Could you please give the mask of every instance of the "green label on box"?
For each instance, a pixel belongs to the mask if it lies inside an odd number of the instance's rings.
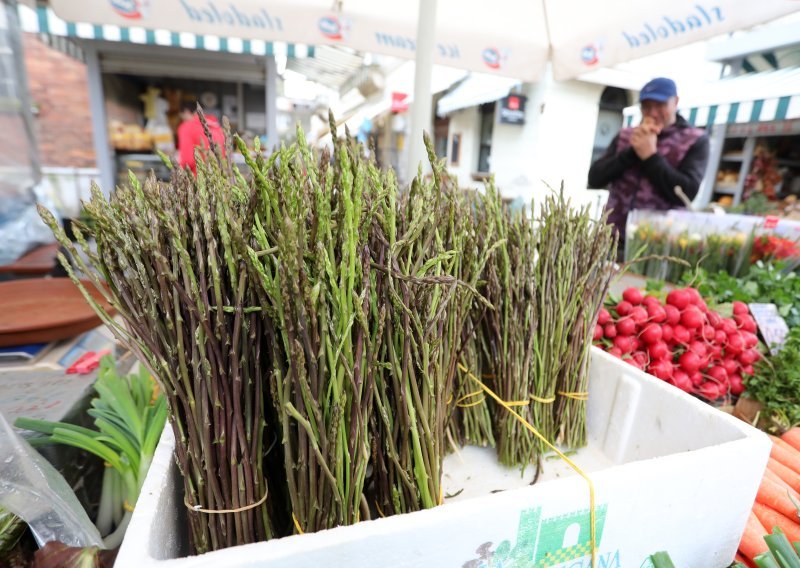
[[[478,557],[463,563],[464,568],[553,567],[591,555],[591,517],[589,508],[571,513],[543,519],[541,506],[521,511],[515,544],[505,539],[492,550],[493,542],[482,543],[475,551]],[[600,545],[607,511],[607,505],[596,506],[596,544]],[[600,559],[598,565],[610,568],[619,565],[619,552]],[[574,568],[582,567],[584,563],[577,563]]]

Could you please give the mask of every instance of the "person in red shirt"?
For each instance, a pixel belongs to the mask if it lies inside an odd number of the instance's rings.
[[[182,121],[177,130],[177,137],[179,156],[179,166],[184,167],[189,167],[194,174],[196,174],[195,147],[209,148],[209,143],[197,112],[197,106],[195,102],[184,102],[181,106],[181,117]],[[224,152],[224,133],[217,119],[207,113],[205,116],[213,142]]]

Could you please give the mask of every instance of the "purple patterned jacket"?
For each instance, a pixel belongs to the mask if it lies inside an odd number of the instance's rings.
[[[604,156],[591,165],[589,176],[589,188],[609,187],[609,198],[606,208],[610,211],[609,222],[615,225],[623,240],[628,211],[635,209],[647,209],[664,210],[683,207],[683,203],[674,192],[674,187],[679,185],[690,200],[696,196],[707,165],[709,149],[709,142],[704,130],[693,127],[679,114],[675,123],[658,134],[657,153],[646,160],[641,160],[635,153],[630,144],[633,128],[623,128],[610,145]]]

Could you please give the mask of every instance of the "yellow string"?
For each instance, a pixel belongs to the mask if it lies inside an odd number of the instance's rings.
[[[536,402],[538,402],[544,404],[550,404],[554,402],[556,397],[542,398],[535,395],[530,395],[530,398]]]
[[[527,429],[553,451],[587,482],[589,488],[590,500],[590,513],[591,555],[592,567],[596,567],[596,529],[595,492],[593,483],[587,474],[550,442],[533,426],[511,408],[512,404],[502,400],[497,394],[487,387],[464,366],[459,363],[459,367],[467,376],[478,384],[484,391],[509,412]]]
[[[448,405],[452,402],[453,398],[452,392],[447,402],[446,401],[446,405]]]
[[[295,512],[292,512],[292,516],[294,523],[295,527],[299,534],[304,534],[304,532],[300,526],[300,525],[297,518],[294,513]]]
[[[186,507],[193,511],[209,514],[223,514],[244,512],[259,506],[266,501],[268,494],[268,490],[266,490],[263,497],[256,502],[239,508],[216,510],[203,508],[199,505],[189,505],[186,495],[184,498],[184,503]]]
[[[582,401],[588,401],[588,392],[571,392],[557,391],[559,395],[564,397]]]
[[[134,507],[126,500],[125,499],[123,503],[123,507],[126,511],[130,512],[132,512],[134,511]]]
[[[503,404],[509,407],[515,407],[528,406],[531,402],[528,400],[521,400],[517,401],[504,401]],[[477,381],[485,388],[486,388],[478,379],[473,376],[469,377]]]
[[[485,401],[485,397],[481,397],[480,399],[470,403],[459,403],[456,405],[460,408],[468,408],[476,406],[484,402]]]

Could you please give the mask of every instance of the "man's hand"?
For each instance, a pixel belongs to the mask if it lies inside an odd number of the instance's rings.
[[[660,132],[660,127],[649,117],[645,117],[640,125],[634,128],[631,139],[631,145],[639,158],[645,160],[657,153],[657,136]]]

